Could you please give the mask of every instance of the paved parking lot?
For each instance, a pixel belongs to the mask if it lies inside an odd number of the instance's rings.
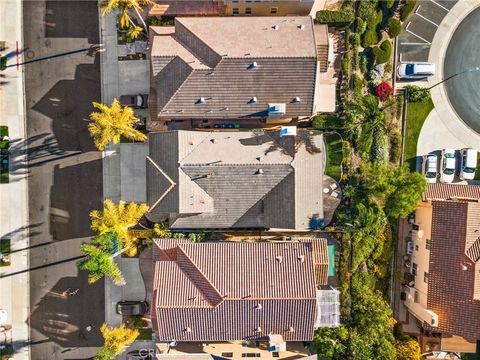
[[[398,39],[398,52],[400,61],[428,61],[430,46],[438,27],[451,8],[455,5],[458,0],[426,0],[417,2],[418,4],[411,16],[406,22],[403,30]]]

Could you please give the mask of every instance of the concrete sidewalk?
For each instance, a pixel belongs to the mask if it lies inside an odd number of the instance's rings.
[[[29,331],[27,322],[29,314],[29,258],[28,253],[29,241],[27,169],[26,160],[26,146],[24,142],[26,133],[24,91],[24,76],[22,67],[17,68],[16,63],[21,61],[21,56],[17,56],[17,49],[23,49],[22,6],[22,0],[1,0],[0,5],[0,13],[2,17],[0,24],[0,40],[5,40],[7,47],[6,53],[11,53],[7,65],[14,65],[1,72],[2,82],[0,89],[0,125],[8,125],[10,141],[20,145],[11,150],[10,159],[15,159],[15,164],[10,163],[10,184],[0,184],[0,237],[11,239],[11,265],[6,267],[0,267],[0,308],[8,310],[8,322],[12,324],[12,340],[15,352],[14,359],[29,359]],[[15,280],[9,275],[16,273]]]

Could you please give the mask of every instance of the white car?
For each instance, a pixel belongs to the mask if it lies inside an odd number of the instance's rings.
[[[477,164],[477,150],[469,148],[461,151],[460,173],[460,177],[465,180],[474,180]]]
[[[451,149],[444,149],[443,152],[443,156],[442,169],[440,181],[445,183],[449,183],[453,182],[456,168],[455,150]]]
[[[437,181],[438,173],[438,159],[437,155],[431,153],[429,154],[428,154],[424,160],[424,168],[423,166],[424,175],[426,179],[427,183],[434,183]]]
[[[403,63],[400,63],[397,74],[400,79],[422,79],[431,76],[435,74],[435,64],[430,63],[416,62],[407,62]]]

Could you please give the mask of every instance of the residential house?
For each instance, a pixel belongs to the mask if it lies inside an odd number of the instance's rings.
[[[411,272],[414,276],[414,284],[408,289],[405,304],[411,314],[423,323],[424,328],[444,334],[459,336],[469,340],[480,339],[480,247],[480,186],[447,184],[428,184],[428,190],[424,193],[423,200],[416,209],[411,239],[412,243]]]
[[[150,117],[148,125],[149,129],[162,129],[170,122],[216,121],[220,122],[231,121],[239,123],[246,120],[259,120],[258,125],[285,123],[292,120],[306,119],[321,111],[335,111],[335,84],[327,85],[321,83],[320,73],[328,71],[328,30],[326,26],[313,24],[311,17],[251,17],[235,18],[221,17],[175,18],[175,26],[150,27],[151,86],[149,99]]]
[[[328,317],[335,318],[333,325],[338,326],[339,310],[337,290],[336,310],[327,314],[318,301],[321,285],[327,284],[328,260],[327,239],[304,239],[286,242],[234,242],[192,243],[187,239],[155,239],[153,255],[154,266],[153,297],[151,309],[152,325],[157,335],[159,352],[165,354],[197,353],[204,352],[217,356],[238,359],[243,357],[282,358],[298,358],[297,349],[304,356],[308,355],[301,341],[312,341],[314,331]]]
[[[149,133],[149,154],[147,158],[147,203],[150,209],[146,215],[153,223],[168,219],[171,230],[203,229],[286,229],[302,231],[323,227],[323,137],[320,132],[312,130],[299,130],[295,133],[285,135],[279,131],[246,131],[236,132],[174,131]]]
[[[318,9],[319,0],[156,0],[154,5],[149,12],[149,16],[233,16],[275,16],[298,15],[306,16]]]

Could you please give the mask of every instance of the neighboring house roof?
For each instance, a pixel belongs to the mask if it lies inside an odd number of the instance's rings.
[[[151,101],[157,100],[154,117],[191,119],[196,118],[225,119],[258,118],[268,116],[268,104],[286,104],[285,117],[309,116],[313,114],[317,77],[317,49],[313,22],[310,17],[249,17],[175,18],[175,27],[151,27],[151,50],[152,82]],[[254,61],[256,66],[252,68]]]
[[[149,16],[219,16],[223,16],[225,13],[225,6],[222,0],[203,0],[199,1],[191,0],[155,0],[155,5],[150,8],[149,12]]]
[[[424,200],[439,200],[460,199],[475,200],[480,199],[480,186],[476,185],[462,185],[456,184],[436,183],[428,184],[427,189],[423,195]]]
[[[298,242],[251,242],[192,243],[184,239],[156,239],[153,258],[155,266],[153,289],[152,319],[160,341],[225,341],[262,338],[272,334],[281,335],[285,341],[307,341],[312,339],[316,313],[316,296],[317,278],[316,271],[321,267],[322,274],[328,270],[327,243],[326,239],[304,239]]]
[[[271,228],[306,229],[322,227],[323,214],[323,137],[319,131],[298,130],[297,135],[280,137],[278,131],[211,132],[175,131],[149,134],[149,144],[150,152],[147,158],[147,202],[150,208],[148,216],[153,222],[169,218],[171,229],[232,228]]]
[[[427,302],[427,307],[439,315],[438,329],[443,332],[464,337],[468,339],[480,339],[480,328],[478,324],[480,316],[480,203],[463,201],[433,201],[432,227]]]

